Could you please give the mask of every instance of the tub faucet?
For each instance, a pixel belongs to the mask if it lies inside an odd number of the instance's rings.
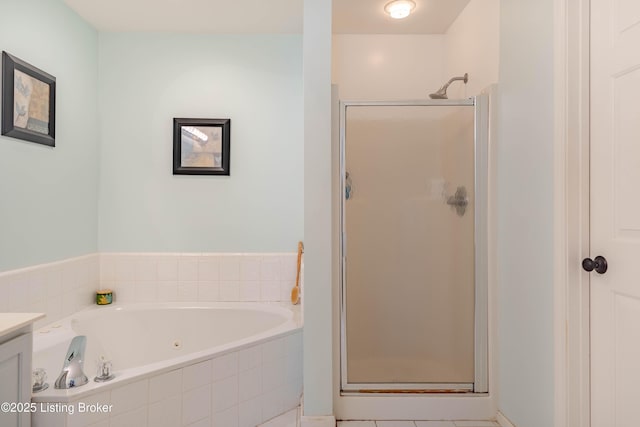
[[[64,361],[63,370],[55,382],[55,389],[67,389],[84,385],[88,383],[88,377],[84,374],[83,369],[84,355],[86,344],[86,336],[75,336],[70,344]]]

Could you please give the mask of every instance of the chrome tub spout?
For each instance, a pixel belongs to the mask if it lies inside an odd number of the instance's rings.
[[[84,356],[86,344],[86,336],[75,336],[71,342],[67,353],[65,359],[62,372],[56,380],[55,385],[55,389],[67,389],[81,386],[88,383],[88,377],[84,374],[83,369]]]

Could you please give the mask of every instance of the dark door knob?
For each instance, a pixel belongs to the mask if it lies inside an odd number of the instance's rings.
[[[600,274],[604,274],[607,270],[608,266],[607,262],[605,258],[601,256],[596,256],[593,260],[590,258],[585,258],[582,262],[582,266],[585,271],[590,272],[594,270]]]

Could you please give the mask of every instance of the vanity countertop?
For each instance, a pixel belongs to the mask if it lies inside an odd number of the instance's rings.
[[[45,317],[45,314],[41,313],[0,313],[0,337],[7,335],[40,319]]]

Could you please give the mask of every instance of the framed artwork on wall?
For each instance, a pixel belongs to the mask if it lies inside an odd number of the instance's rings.
[[[2,60],[2,135],[50,146],[55,148],[55,116],[56,94],[56,79],[47,73],[3,51]]]
[[[207,119],[185,118],[174,118],[173,159],[173,175],[230,175],[230,119]]]

